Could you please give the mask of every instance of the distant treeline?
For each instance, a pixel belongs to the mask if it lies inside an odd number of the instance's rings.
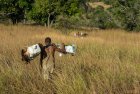
[[[138,0],[0,0],[0,20],[7,19],[8,19],[13,23],[11,24],[16,24],[20,22],[24,22],[25,23],[31,22],[37,24],[48,26],[63,27],[67,28],[86,27],[96,27],[102,29],[114,28],[118,28],[125,29],[131,31],[139,31],[140,29],[140,1]],[[94,7],[97,4],[93,4],[96,2],[102,2],[106,3],[104,5],[100,4],[98,6]],[[110,7],[106,8],[107,5],[110,5]]]

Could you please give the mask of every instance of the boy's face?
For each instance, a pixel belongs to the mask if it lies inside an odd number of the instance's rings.
[[[46,40],[45,43],[45,45],[48,45],[49,44]]]
[[[51,38],[47,37],[45,40],[45,45],[47,45],[51,44]]]
[[[45,41],[45,45],[48,45],[52,43],[49,41]]]

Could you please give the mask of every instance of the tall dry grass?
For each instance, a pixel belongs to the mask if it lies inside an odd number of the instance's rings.
[[[140,33],[130,33],[120,30],[104,30],[106,31],[99,30],[95,30],[91,32],[88,32],[89,36],[82,39],[73,37],[73,32],[76,32],[76,30],[71,31],[68,35],[65,35],[58,30],[43,28],[45,27],[25,26],[20,25],[16,26],[8,26],[0,25],[0,94],[136,94],[140,93],[140,37]],[[56,67],[54,72],[50,81],[46,81],[43,79],[38,67],[39,65],[39,57],[32,61],[31,64],[26,65],[21,60],[20,53],[20,49],[27,46],[37,43],[44,43],[44,38],[48,36],[52,38],[53,43],[59,43],[63,42],[67,44],[71,44],[73,43],[77,45],[77,54],[73,57],[69,55],[66,55],[60,58],[56,52]]]

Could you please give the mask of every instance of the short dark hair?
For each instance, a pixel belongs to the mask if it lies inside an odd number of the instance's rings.
[[[45,43],[51,43],[51,38],[50,37],[46,37],[45,39]]]

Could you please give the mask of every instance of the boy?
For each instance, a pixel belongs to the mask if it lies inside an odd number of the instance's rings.
[[[24,62],[25,60],[27,64],[30,63],[31,60],[35,57],[40,54],[40,62],[41,70],[41,72],[43,67],[43,71],[44,79],[49,79],[49,76],[51,72],[52,74],[55,67],[55,52],[57,51],[64,54],[68,53],[66,52],[64,44],[63,43],[61,48],[59,48],[53,43],[51,43],[51,39],[52,38],[48,37],[46,38],[45,39],[45,46],[43,46],[43,45],[39,43],[29,47],[25,49],[22,49],[21,52],[22,59]]]

